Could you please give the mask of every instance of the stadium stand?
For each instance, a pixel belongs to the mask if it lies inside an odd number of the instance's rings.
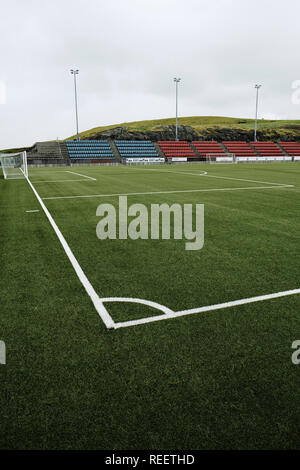
[[[223,141],[222,143],[228,151],[229,152],[233,154],[237,157],[257,157],[258,155],[257,153],[247,142],[243,141]]]
[[[108,163],[116,160],[108,140],[86,140],[84,141],[67,141],[66,144],[68,150],[69,156],[71,161],[79,161],[95,163]]]
[[[171,160],[177,159],[194,160],[199,158],[189,144],[185,141],[158,141],[158,144],[164,155],[167,159],[173,159]]]
[[[279,147],[276,143],[267,141],[268,142],[251,142],[251,144],[260,156],[265,156],[263,157],[272,156],[283,156],[286,154]]]
[[[69,156],[66,147],[64,143],[57,141],[46,141],[42,142],[36,142],[27,152],[27,160],[29,165],[42,165],[46,164],[55,165],[68,165],[69,160]]]
[[[209,154],[213,154],[223,156],[227,155],[226,154],[225,149],[216,141],[192,141],[192,143],[196,151],[199,153],[201,160],[205,160],[207,155]]]
[[[158,153],[153,144],[150,140],[143,141],[131,140],[115,140],[115,143],[122,160],[126,160],[131,161],[136,159],[140,160],[159,159]]]
[[[294,157],[295,156],[300,156],[300,144],[296,142],[278,142],[278,145],[285,151],[287,155]]]
[[[237,161],[300,161],[300,143],[295,141],[287,142],[280,141],[276,142],[266,141],[262,142],[226,141],[221,142],[200,140],[191,142],[183,141],[163,141],[153,142],[149,140],[118,140],[106,139],[104,140],[83,140],[53,141],[37,142],[27,150],[27,160],[29,165],[45,166],[43,165],[63,165],[91,163],[139,163],[143,164],[152,163],[195,161],[203,161],[214,158],[225,162],[232,154],[237,157]]]

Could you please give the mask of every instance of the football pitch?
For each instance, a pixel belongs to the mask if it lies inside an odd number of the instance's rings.
[[[257,164],[63,167],[29,169],[30,184],[25,180],[0,180],[1,293],[0,339],[6,344],[6,365],[0,365],[0,449],[299,449],[300,403],[300,366],[292,363],[292,343],[300,338],[299,232],[300,228],[300,165],[296,163]],[[150,210],[151,204],[204,204],[204,246],[198,250],[185,250],[185,239],[99,239],[95,231],[100,218],[96,213],[99,204],[110,204],[117,208],[121,196],[126,196],[128,205],[143,204]]]

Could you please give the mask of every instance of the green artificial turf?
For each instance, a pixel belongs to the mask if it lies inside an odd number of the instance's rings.
[[[300,338],[300,296],[297,295],[110,331],[104,325],[77,277],[57,237],[26,180],[6,181],[0,178],[0,271],[1,275],[0,340],[6,341],[7,365],[0,365],[0,449],[299,449],[300,401],[300,366],[292,365],[292,342]],[[158,302],[177,311],[264,294],[299,288],[299,212],[300,164],[183,165],[156,167],[73,167],[72,171],[93,177],[96,182],[65,172],[71,168],[42,168],[30,170],[30,178],[97,293],[106,297],[136,297]],[[185,251],[185,240],[100,240],[96,237],[97,207],[103,202],[118,205],[118,196],[50,199],[56,197],[118,194],[143,192],[238,188],[254,188],[247,190],[189,192],[128,196],[128,204],[143,203],[149,208],[152,203],[205,204],[205,242],[202,251]],[[106,306],[113,318],[117,322],[155,315],[157,311],[140,305],[115,303]],[[261,181],[295,186],[261,190]],[[203,170],[220,178],[199,176]],[[41,210],[31,214],[26,210]]]

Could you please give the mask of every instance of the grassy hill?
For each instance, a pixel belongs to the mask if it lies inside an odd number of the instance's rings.
[[[179,126],[191,126],[199,136],[206,134],[209,130],[221,130],[221,129],[252,132],[254,125],[254,119],[236,118],[217,116],[193,116],[191,117],[182,117],[178,119]],[[265,138],[283,138],[287,137],[291,138],[300,139],[300,120],[266,120],[262,119],[258,121],[258,133],[262,133]],[[81,132],[79,136],[83,139],[91,138],[97,134],[118,127],[125,127],[132,131],[143,132],[155,131],[162,126],[166,126],[175,125],[175,118],[165,118],[167,119],[147,120],[143,121],[125,122],[123,123],[97,127]],[[70,139],[77,137],[75,135],[67,138]]]
[[[220,116],[193,116],[191,117],[179,117],[178,122],[179,126],[189,126],[196,132],[200,139],[233,140],[253,140],[254,119],[225,117]],[[300,120],[266,120],[262,119],[258,121],[257,134],[259,140],[296,140],[300,141]],[[162,127],[175,126],[175,118],[162,119],[126,122],[97,127],[81,132],[80,135],[81,139],[88,139],[99,138],[99,133],[121,127],[127,128],[130,132],[153,132],[157,131]],[[17,152],[27,150],[27,148],[4,149],[2,152]],[[66,137],[65,140],[76,139],[76,135]]]
[[[20,147],[22,148],[18,148],[4,149],[0,150],[0,152],[5,153],[17,153],[29,150],[29,147]]]

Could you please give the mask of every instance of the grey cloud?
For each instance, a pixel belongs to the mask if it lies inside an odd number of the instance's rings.
[[[113,0],[109,2],[102,0],[53,0],[49,2],[38,0],[12,0],[2,5],[0,39],[0,80],[7,84],[7,104],[0,104],[0,148],[31,144],[35,141],[67,136],[74,133],[74,106],[73,83],[69,70],[72,66],[80,69],[78,80],[79,120],[81,130],[100,125],[173,116],[174,112],[174,76],[182,77],[179,90],[179,110],[181,115],[218,115],[254,117],[254,83],[262,83],[260,106],[260,116],[297,119],[300,109],[291,103],[292,81],[300,78],[298,71],[297,47],[300,37],[298,22],[300,8],[297,1],[241,0]]]

